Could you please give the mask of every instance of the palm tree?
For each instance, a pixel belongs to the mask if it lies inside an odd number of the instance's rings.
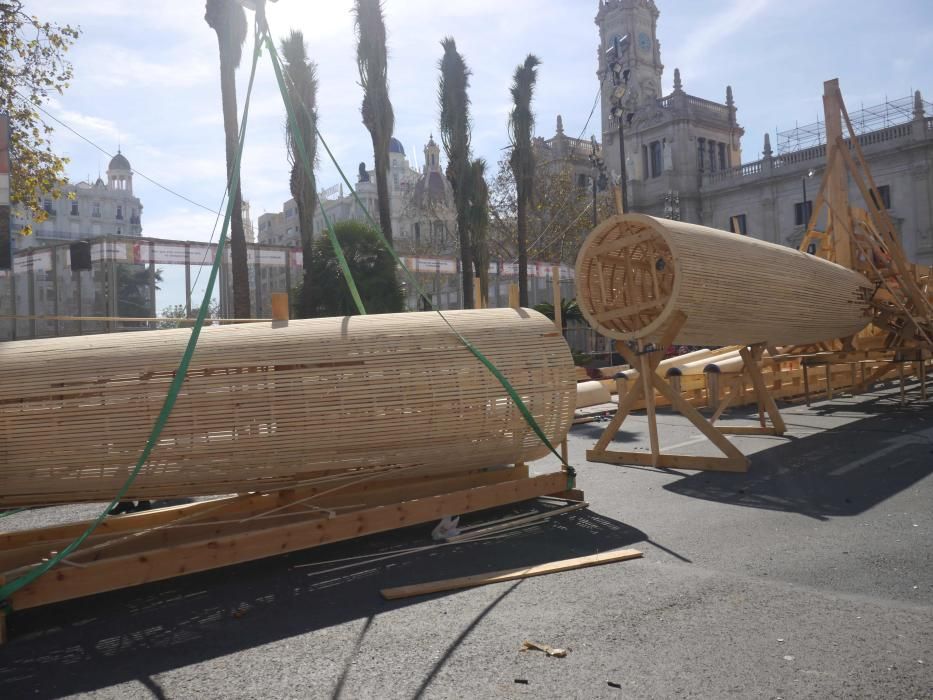
[[[159,284],[163,282],[162,269],[151,269],[145,265],[127,264],[118,264],[116,268],[116,303],[117,315],[123,317],[142,317],[155,316],[154,292],[160,290]],[[134,325],[145,326],[140,323]]]
[[[480,158],[473,160],[471,167],[470,190],[470,224],[473,258],[476,274],[480,281],[481,297],[484,303],[488,303],[489,293],[488,285],[489,251],[487,237],[489,210],[489,190],[485,179],[486,163],[485,159]]]
[[[509,133],[512,149],[510,164],[515,180],[517,195],[517,236],[519,275],[519,287],[520,305],[528,306],[528,291],[527,268],[528,261],[527,240],[527,209],[533,195],[535,161],[531,143],[531,137],[534,126],[534,115],[530,107],[537,76],[537,67],[541,62],[535,55],[529,54],[523,63],[516,68],[511,89],[514,106],[509,118]]]
[[[206,0],[205,22],[216,32],[219,46],[222,106],[226,146],[226,157],[228,180],[232,180],[238,146],[239,134],[235,77],[235,72],[239,65],[247,32],[247,22],[243,7],[235,0]],[[247,318],[251,317],[246,243],[242,218],[242,199],[241,188],[238,182],[234,192],[229,193],[234,199],[231,221],[231,247],[234,318]]]
[[[583,322],[585,319],[577,303],[576,299],[567,299],[562,297],[561,302],[562,334],[566,336],[569,321]],[[554,307],[553,303],[547,302],[542,302],[532,308],[548,318],[554,321]]]
[[[439,65],[440,71],[438,94],[440,106],[440,129],[442,141],[448,161],[447,175],[454,192],[461,257],[463,308],[473,308],[473,269],[470,227],[470,178],[471,174],[469,98],[467,93],[470,72],[452,37],[446,37],[441,43],[444,53]]]
[[[312,168],[316,163],[316,122],[317,118],[316,103],[317,84],[315,64],[308,58],[302,31],[293,31],[281,44],[288,94],[297,127]],[[317,201],[316,183],[313,171],[307,172],[301,157],[297,141],[289,126],[286,126],[286,142],[289,161],[291,165],[290,186],[291,193],[297,204],[303,257],[303,282],[297,311],[300,318],[311,317],[313,308],[311,276],[312,272],[313,215]]]
[[[361,87],[365,90],[361,110],[363,123],[370,132],[373,145],[380,225],[387,241],[391,244],[393,239],[391,223],[391,205],[388,184],[389,154],[390,142],[394,128],[394,114],[388,91],[386,30],[380,0],[356,0],[354,9],[357,38],[357,62]]]

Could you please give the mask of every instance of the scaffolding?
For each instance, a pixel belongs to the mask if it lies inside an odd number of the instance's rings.
[[[857,135],[863,134],[907,123],[913,119],[916,104],[914,95],[887,101],[879,105],[861,108],[849,115]],[[818,118],[816,122],[802,126],[798,125],[789,130],[777,132],[777,154],[781,155],[825,144],[825,123]],[[933,103],[920,99],[925,113],[930,114],[933,110]]]

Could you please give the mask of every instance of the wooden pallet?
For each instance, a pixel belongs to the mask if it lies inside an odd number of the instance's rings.
[[[413,525],[544,496],[566,494],[573,481],[564,471],[530,477],[525,464],[507,468],[486,470],[445,477],[414,477],[366,481],[335,489],[304,487],[273,492],[245,494],[108,518],[78,549],[55,569],[15,593],[8,602],[15,611],[218,568]],[[68,544],[89,525],[87,521],[0,534],[0,582],[12,581]],[[5,637],[5,617],[0,612],[0,641]]]

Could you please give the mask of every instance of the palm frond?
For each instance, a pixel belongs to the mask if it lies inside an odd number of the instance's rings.
[[[205,13],[205,22],[217,33],[220,44],[221,58],[230,62],[234,68],[238,68],[242,57],[242,49],[247,33],[247,22],[244,8],[235,0],[206,0]]]

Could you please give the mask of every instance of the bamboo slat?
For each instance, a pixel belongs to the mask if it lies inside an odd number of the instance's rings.
[[[638,214],[611,217],[593,230],[581,248],[576,267],[577,303],[590,324],[604,335],[621,340],[659,341],[677,311],[686,314],[687,320],[674,342],[700,345],[803,344],[852,335],[871,322],[869,299],[874,287],[861,274],[797,250],[706,227]]]
[[[175,408],[159,442],[126,498],[162,498],[251,491],[280,487],[340,471],[402,470],[406,473],[448,473],[536,459],[547,453],[497,379],[469,352],[436,312],[292,321],[281,327],[259,324],[204,328]],[[181,329],[23,341],[0,345],[0,507],[111,499],[134,466],[160,409],[190,332]],[[548,319],[527,308],[445,312],[449,322],[505,374],[554,445],[564,437],[572,421],[576,392],[574,369],[567,344]]]

